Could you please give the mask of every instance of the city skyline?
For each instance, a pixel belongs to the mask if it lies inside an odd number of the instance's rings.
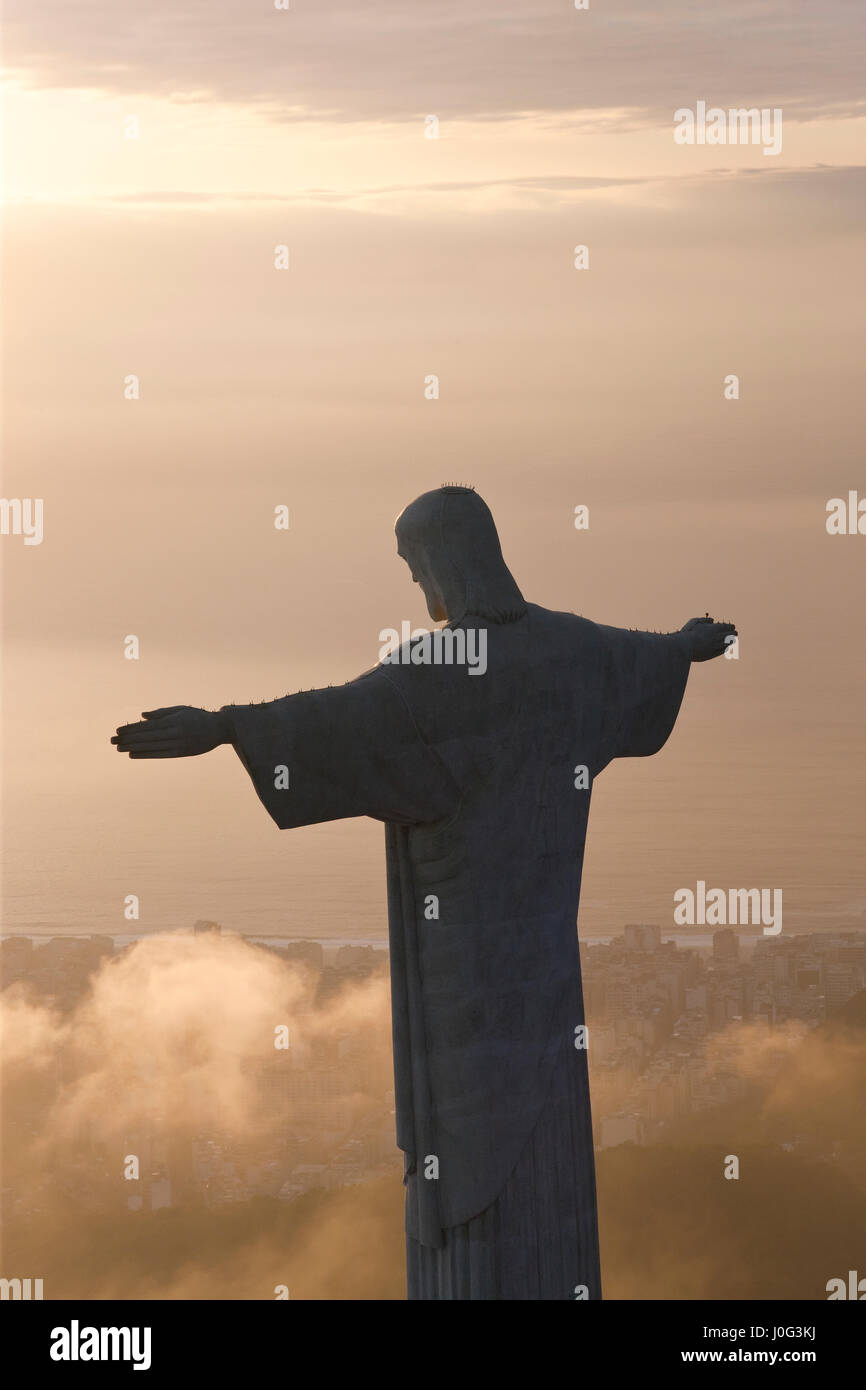
[[[319,1254],[312,1268],[293,1263],[293,1296],[319,1298],[345,1279],[345,1238],[335,1240],[329,1206],[351,1198],[358,1220],[400,1187],[401,1167],[393,1136],[394,1105],[383,948],[323,952],[321,944],[296,942],[287,951],[226,938],[215,923],[199,922],[198,930],[111,949],[102,938],[56,941],[56,962],[44,959],[52,950],[5,939],[0,950],[6,1009],[4,1100],[8,1141],[3,1199],[7,1250],[24,1248],[48,1220],[52,1246],[72,1240],[82,1218],[97,1231],[105,1219],[120,1224],[130,1251],[151,1239],[141,1221],[211,1222],[214,1235],[255,1201],[272,1204],[271,1227],[289,1232],[306,1249],[305,1212],[316,1211]],[[712,956],[662,943],[658,926],[633,923],[610,945],[585,948],[584,965],[596,1136],[603,1196],[603,1251],[616,1296],[635,1297],[632,1273],[622,1254],[632,1210],[621,1218],[622,1190],[605,1197],[607,1174],[626,1164],[637,1183],[633,1152],[651,1167],[676,1144],[697,1168],[714,1163],[720,1139],[755,1164],[768,1144],[779,1152],[782,1175],[822,1163],[857,1180],[866,1144],[861,1109],[848,1103],[862,1073],[866,1004],[866,932],[762,941],[748,962],[731,952],[740,942],[729,928],[716,933]],[[152,1296],[145,1273],[113,1270],[115,1255],[87,1256],[72,1269],[52,1259],[42,1297]],[[780,1266],[761,1296],[786,1288],[788,1297],[815,1297],[826,1278],[806,1264],[787,1273]],[[751,1204],[726,1219],[732,1239],[780,1242],[783,1234],[769,1211],[755,1230]],[[176,1273],[158,1297],[222,1297],[204,1269]],[[269,1265],[245,1249],[227,1255],[245,1270],[235,1296],[253,1297]],[[685,1250],[689,1228],[677,1215],[680,1192],[656,1197],[674,1249]],[[701,1273],[701,1297],[718,1298],[730,1277],[720,1259]],[[399,1297],[386,1258],[366,1271],[379,1297]],[[683,1296],[683,1262],[675,1257],[657,1274],[672,1297]],[[230,977],[241,1004],[219,1017],[209,1011]],[[813,1196],[826,1205],[825,1225],[834,1240],[842,1233],[829,1188]],[[267,1035],[275,1016],[288,1022],[287,1048],[277,1051]],[[732,1285],[744,1297],[750,1288],[745,1266]],[[260,1239],[252,1213],[246,1223],[253,1246]],[[122,1041],[131,1029],[137,1045],[131,1052]],[[47,1119],[52,1139],[39,1138]]]

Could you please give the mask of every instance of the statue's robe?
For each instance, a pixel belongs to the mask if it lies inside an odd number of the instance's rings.
[[[404,1152],[410,1298],[565,1298],[601,1296],[592,1137],[576,920],[592,781],[614,757],[652,755],[664,744],[675,722],[691,664],[679,637],[622,630],[530,605],[520,620],[493,624],[470,616],[455,625],[487,633],[487,671],[474,675],[466,665],[411,664],[412,647],[343,686],[299,693],[261,705],[233,707],[235,746],[267,810],[281,829],[362,815],[385,821],[398,1145]]]

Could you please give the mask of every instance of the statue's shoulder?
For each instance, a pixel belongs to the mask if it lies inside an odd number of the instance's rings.
[[[601,630],[597,624],[575,613],[548,609],[534,604],[527,604],[527,615],[534,631],[556,637],[571,644],[598,644],[602,638]]]

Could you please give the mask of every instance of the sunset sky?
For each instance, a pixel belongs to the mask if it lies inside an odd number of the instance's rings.
[[[4,928],[124,932],[123,896],[141,895],[141,931],[212,917],[239,929],[340,936],[385,934],[382,830],[368,821],[279,833],[259,805],[234,754],[132,765],[109,745],[113,728],[160,704],[246,702],[353,677],[376,662],[380,629],[430,621],[394,546],[393,518],[412,497],[444,481],[472,482],[494,510],[508,563],[529,600],[617,625],[669,630],[706,611],[738,622],[741,658],[694,668],[677,730],[659,757],[612,766],[595,790],[580,924],[588,934],[640,919],[671,925],[673,891],[696,882],[784,889],[786,931],[866,925],[863,858],[866,536],[828,536],[826,501],[865,488],[862,367],[865,113],[860,0],[741,0],[729,6],[592,0],[588,12],[560,3],[303,3],[179,2],[4,4],[3,496],[44,498],[44,543],[2,536]],[[782,110],[783,147],[676,145],[673,111],[697,104]],[[273,529],[276,505],[290,507],[290,530]],[[724,399],[724,378],[739,375],[740,400]],[[126,635],[139,636],[140,660],[124,660]],[[589,530],[574,530],[575,505],[589,507]],[[140,378],[140,400],[123,399],[128,375]],[[577,244],[589,247],[589,270],[573,268]],[[290,269],[274,269],[276,246],[289,247]],[[424,399],[427,375],[439,376],[439,400]]]

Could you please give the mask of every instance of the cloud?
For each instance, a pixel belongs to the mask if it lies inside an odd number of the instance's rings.
[[[696,7],[692,0],[621,0],[578,12],[564,0],[537,0],[532,5],[496,0],[442,0],[433,6],[381,0],[373,8],[341,0],[295,0],[288,12],[231,0],[168,0],[144,6],[134,0],[85,0],[71,8],[61,0],[7,0],[4,12],[8,68],[34,85],[91,88],[118,93],[145,93],[193,103],[214,98],[267,108],[277,120],[294,121],[316,115],[335,120],[416,120],[431,111],[446,119],[496,119],[521,113],[627,109],[631,120],[669,119],[673,109],[701,98],[724,105],[783,106],[787,116],[841,115],[864,110],[855,28],[861,16],[860,0],[740,0],[735,4]]]
[[[330,188],[313,187],[286,194],[257,191],[234,192],[230,191],[143,190],[130,193],[109,195],[99,201],[121,204],[203,204],[220,202],[245,203],[362,203],[366,200],[395,195],[429,194],[433,195],[468,194],[491,189],[520,190],[558,195],[566,195],[638,185],[650,181],[642,178],[618,178],[563,176],[527,176],[509,178],[426,182],[411,184],[389,184],[364,187],[345,192]]]
[[[704,217],[709,197],[712,209],[709,215],[716,237],[729,235],[737,210],[728,199],[730,192],[746,206],[757,208],[759,200],[773,198],[773,210],[783,216],[786,206],[796,207],[797,227],[801,232],[805,222],[826,225],[828,213],[837,219],[835,225],[839,233],[858,224],[866,202],[866,166],[817,164],[801,168],[762,166],[733,169],[719,167],[675,177],[594,177],[545,175],[501,178],[379,184],[342,191],[335,188],[311,187],[284,194],[260,190],[235,191],[223,190],[146,189],[87,198],[90,204],[126,206],[198,206],[271,204],[327,207],[345,205],[359,210],[390,202],[390,210],[411,218],[416,197],[439,200],[446,213],[458,211],[462,200],[493,191],[503,196],[497,200],[472,203],[473,211],[501,214],[503,210],[517,210],[521,195],[542,201],[552,210],[559,204],[566,206],[585,195],[615,193],[624,189],[652,188],[647,204],[681,206],[691,218]],[[618,204],[617,218],[623,217],[622,207]],[[635,202],[634,211],[640,213],[640,202]]]
[[[13,1211],[5,1223],[4,1270],[44,1278],[47,1298],[272,1299],[277,1285],[286,1284],[293,1299],[391,1299],[403,1297],[402,1196],[395,1148],[395,1174],[332,1192],[312,1191],[292,1202],[261,1200],[205,1209],[189,1198],[152,1214],[125,1211],[129,1186],[120,1177],[127,1152],[179,1154],[194,1132],[216,1130],[255,1164],[273,1134],[298,1131],[300,1102],[263,1105],[250,1072],[271,1054],[274,1020],[287,1020],[295,1042],[327,1046],[346,1035],[390,1063],[386,982],[373,979],[317,1006],[307,979],[274,956],[239,939],[172,935],[149,937],[93,973],[91,993],[64,1016],[12,988],[2,996],[3,1046],[4,1186]],[[748,1083],[742,1100],[671,1123],[663,1145],[606,1149],[598,1157],[602,1249],[606,1295],[615,1298],[823,1298],[827,1280],[853,1267],[852,1233],[866,1211],[862,1159],[866,1134],[861,1097],[865,1030],[841,1021],[810,1032],[793,1022],[772,1030],[736,1023],[708,1040],[707,1059]],[[345,1116],[345,1101],[333,1095],[322,1101],[319,1128]],[[592,1091],[597,1115],[610,1105],[604,1074],[593,1068]],[[739,1181],[724,1178],[728,1154],[741,1158]]]
[[[220,1166],[230,1153],[236,1173],[267,1163],[272,1194],[298,1162],[319,1163],[348,1135],[378,1136],[388,1117],[384,1098],[391,1074],[387,983],[379,975],[323,998],[312,976],[240,938],[167,934],[142,939],[118,958],[105,960],[91,975],[91,988],[66,1014],[40,1003],[17,985],[0,995],[4,1145],[4,1271],[27,1267],[45,1279],[45,1297],[274,1299],[276,1286],[286,1283],[293,1298],[392,1298],[402,1296],[400,1159],[393,1139],[393,1176],[368,1179],[360,1201],[355,1190],[313,1190],[293,1200],[259,1200],[202,1207],[200,1190],[187,1187],[194,1141],[215,1140]],[[127,1211],[127,1197],[146,1193],[148,1178],[169,1174],[173,1204],[154,1213]],[[288,1090],[284,1073],[300,1051],[312,1064]],[[289,1026],[289,1051],[274,1048],[274,1026]],[[130,1154],[140,1161],[141,1180],[123,1180]],[[323,1057],[328,1056],[325,1083],[316,1080]]]
[[[378,977],[317,1006],[309,978],[270,953],[231,936],[218,938],[170,934],[143,938],[116,960],[108,960],[94,974],[90,991],[66,1017],[34,1001],[16,987],[3,995],[4,1085],[16,1085],[30,1074],[54,1078],[41,1134],[34,1141],[30,1156],[50,1165],[61,1144],[84,1136],[114,1151],[116,1167],[128,1135],[157,1125],[162,1135],[187,1135],[214,1128],[238,1138],[263,1140],[286,1125],[291,1116],[266,1104],[250,1076],[263,1066],[292,1059],[274,1047],[275,1027],[288,1026],[290,1049],[304,1053],[347,1032],[387,1047],[387,987]]]

